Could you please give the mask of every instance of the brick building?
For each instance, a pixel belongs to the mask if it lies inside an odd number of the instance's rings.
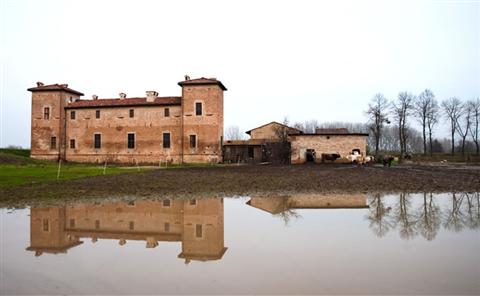
[[[355,152],[366,157],[367,142],[368,134],[364,133],[351,133],[346,128],[326,129],[316,129],[316,132],[308,134],[297,129],[277,122],[271,122],[245,132],[250,135],[250,140],[232,141],[225,141],[224,146],[224,161],[229,162],[246,162],[257,163],[261,162],[284,163],[289,163],[296,164],[308,162],[323,162],[324,160],[322,156],[326,154],[335,154],[340,156],[334,160],[328,162],[350,162],[347,157]]]
[[[159,97],[157,91],[146,91],[146,97],[129,97],[121,92],[118,98],[100,99],[94,95],[91,100],[80,99],[84,94],[70,88],[65,84],[56,84],[48,85],[38,82],[36,87],[27,89],[32,92],[31,143],[31,157],[39,159],[56,160],[60,159],[77,162],[99,162],[152,163],[166,162],[175,163],[214,163],[222,161],[223,122],[223,92],[227,90],[220,80],[213,78],[190,79],[187,75],[184,81],[177,83],[182,89],[181,96]]]

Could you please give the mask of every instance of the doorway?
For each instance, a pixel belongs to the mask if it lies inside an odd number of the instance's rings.
[[[315,154],[316,154],[314,149],[307,149],[306,152],[306,161],[309,162],[315,162]]]

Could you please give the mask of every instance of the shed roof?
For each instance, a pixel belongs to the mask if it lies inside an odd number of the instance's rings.
[[[347,128],[316,128],[315,131],[315,133],[320,134],[348,134],[349,132]]]
[[[299,133],[303,133],[302,131],[296,128],[291,127],[281,123],[274,121],[271,122],[252,129],[245,132],[250,135],[251,131],[265,127],[269,125],[278,125],[283,126],[289,129],[298,131]]]
[[[178,82],[178,85],[182,86],[193,85],[218,85],[222,90],[226,91],[228,89],[222,84],[223,83],[215,78],[210,78],[200,77],[202,78],[191,79]]]
[[[83,108],[88,108],[111,107],[121,107],[144,106],[151,106],[174,105],[181,105],[181,97],[158,97],[152,102],[147,101],[146,97],[135,97],[131,98],[119,99],[120,98],[111,99],[83,100],[78,100],[74,102],[69,103],[64,107],[68,109]]]
[[[51,84],[49,85],[40,85],[36,87],[28,88],[27,90],[32,92],[43,91],[63,91],[81,96],[85,95],[84,94],[78,91],[72,89],[68,87],[68,84]]]

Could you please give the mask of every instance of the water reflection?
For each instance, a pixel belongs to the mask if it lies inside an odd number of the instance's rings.
[[[133,240],[145,241],[145,248],[156,248],[160,242],[181,242],[182,250],[178,257],[184,259],[187,264],[191,260],[205,261],[221,259],[227,249],[224,245],[224,220],[223,199],[177,200],[166,199],[161,201],[122,202],[103,204],[79,204],[46,208],[32,208],[30,212],[30,245],[26,250],[34,252],[37,257],[45,253],[65,253],[70,249],[83,243],[81,239],[89,238],[95,243],[99,239],[117,240],[120,247]]]
[[[424,193],[420,195],[422,196],[402,193],[397,196],[389,196],[388,198],[379,194],[375,194],[369,197],[369,213],[367,217],[370,223],[371,230],[379,237],[383,237],[391,230],[397,230],[402,239],[409,240],[414,238],[419,235],[427,240],[434,240],[442,226],[445,230],[459,232],[465,228],[472,229],[478,228],[480,224],[480,193],[453,193],[446,196],[435,196],[431,193]]]
[[[177,256],[188,263],[192,260],[205,261],[221,259],[227,249],[224,242],[224,210],[223,199],[204,199],[118,202],[101,204],[77,204],[44,208],[30,208],[30,245],[26,250],[34,252],[36,257],[46,253],[52,254],[65,253],[70,249],[81,245],[86,238],[95,243],[100,239],[117,240],[120,247],[131,241],[145,241],[145,248],[155,248],[162,242],[181,242],[182,252]],[[379,237],[384,237],[387,233],[396,231],[403,240],[410,240],[420,235],[427,240],[434,240],[441,229],[458,232],[465,228],[476,229],[480,224],[480,193],[456,193],[437,196],[431,193],[413,194],[400,193],[396,195],[368,194],[339,194],[333,195],[305,194],[277,197],[252,197],[245,203],[249,206],[283,219],[286,225],[301,217],[298,210],[319,209],[331,210],[354,209],[367,212],[366,219],[372,232]]]

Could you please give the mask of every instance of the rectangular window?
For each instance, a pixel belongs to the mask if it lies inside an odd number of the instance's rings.
[[[165,108],[164,111],[164,117],[169,117],[170,115],[169,108]]]
[[[134,230],[134,221],[130,221],[129,224],[129,230]]]
[[[164,225],[164,230],[165,232],[169,232],[170,230],[170,225],[167,221]]]
[[[70,139],[70,149],[75,149],[75,144],[76,146],[75,140],[76,139]]]
[[[98,120],[100,117],[100,110],[96,110],[95,115],[95,116]]]
[[[196,238],[202,238],[203,236],[203,228],[202,224],[196,224],[196,229],[195,231],[196,235],[195,233]]]
[[[196,199],[191,199],[190,201],[190,205],[196,205],[197,203]]]
[[[56,149],[57,144],[57,140],[56,142],[57,138],[55,137],[51,137],[50,149]]]
[[[75,219],[70,219],[70,228],[75,228]]]
[[[135,147],[135,134],[133,133],[128,133],[128,141],[127,139],[128,144],[126,145],[128,145],[128,149],[134,149]]]
[[[196,148],[196,135],[191,135],[189,136],[190,144],[190,148]]]
[[[94,134],[94,148],[96,149],[100,149],[101,147],[101,134]]]
[[[170,148],[170,133],[163,133],[163,148]]]
[[[129,112],[129,117],[132,118],[134,117],[134,109],[130,109]]]
[[[95,229],[99,229],[100,227],[100,221],[99,220],[95,220]]]
[[[44,108],[43,112],[44,110],[43,117],[46,121],[47,120],[50,118],[50,108],[48,107],[44,107]]]
[[[49,231],[49,219],[45,218],[43,220],[43,231]]]
[[[76,118],[76,112],[75,111],[71,111],[70,114],[70,118],[71,120],[75,120]]]
[[[163,199],[163,207],[170,207],[171,203],[169,199],[165,199],[164,201]]]
[[[202,104],[201,102],[197,102],[196,104],[195,102],[195,106],[196,114],[197,116],[202,115]]]

